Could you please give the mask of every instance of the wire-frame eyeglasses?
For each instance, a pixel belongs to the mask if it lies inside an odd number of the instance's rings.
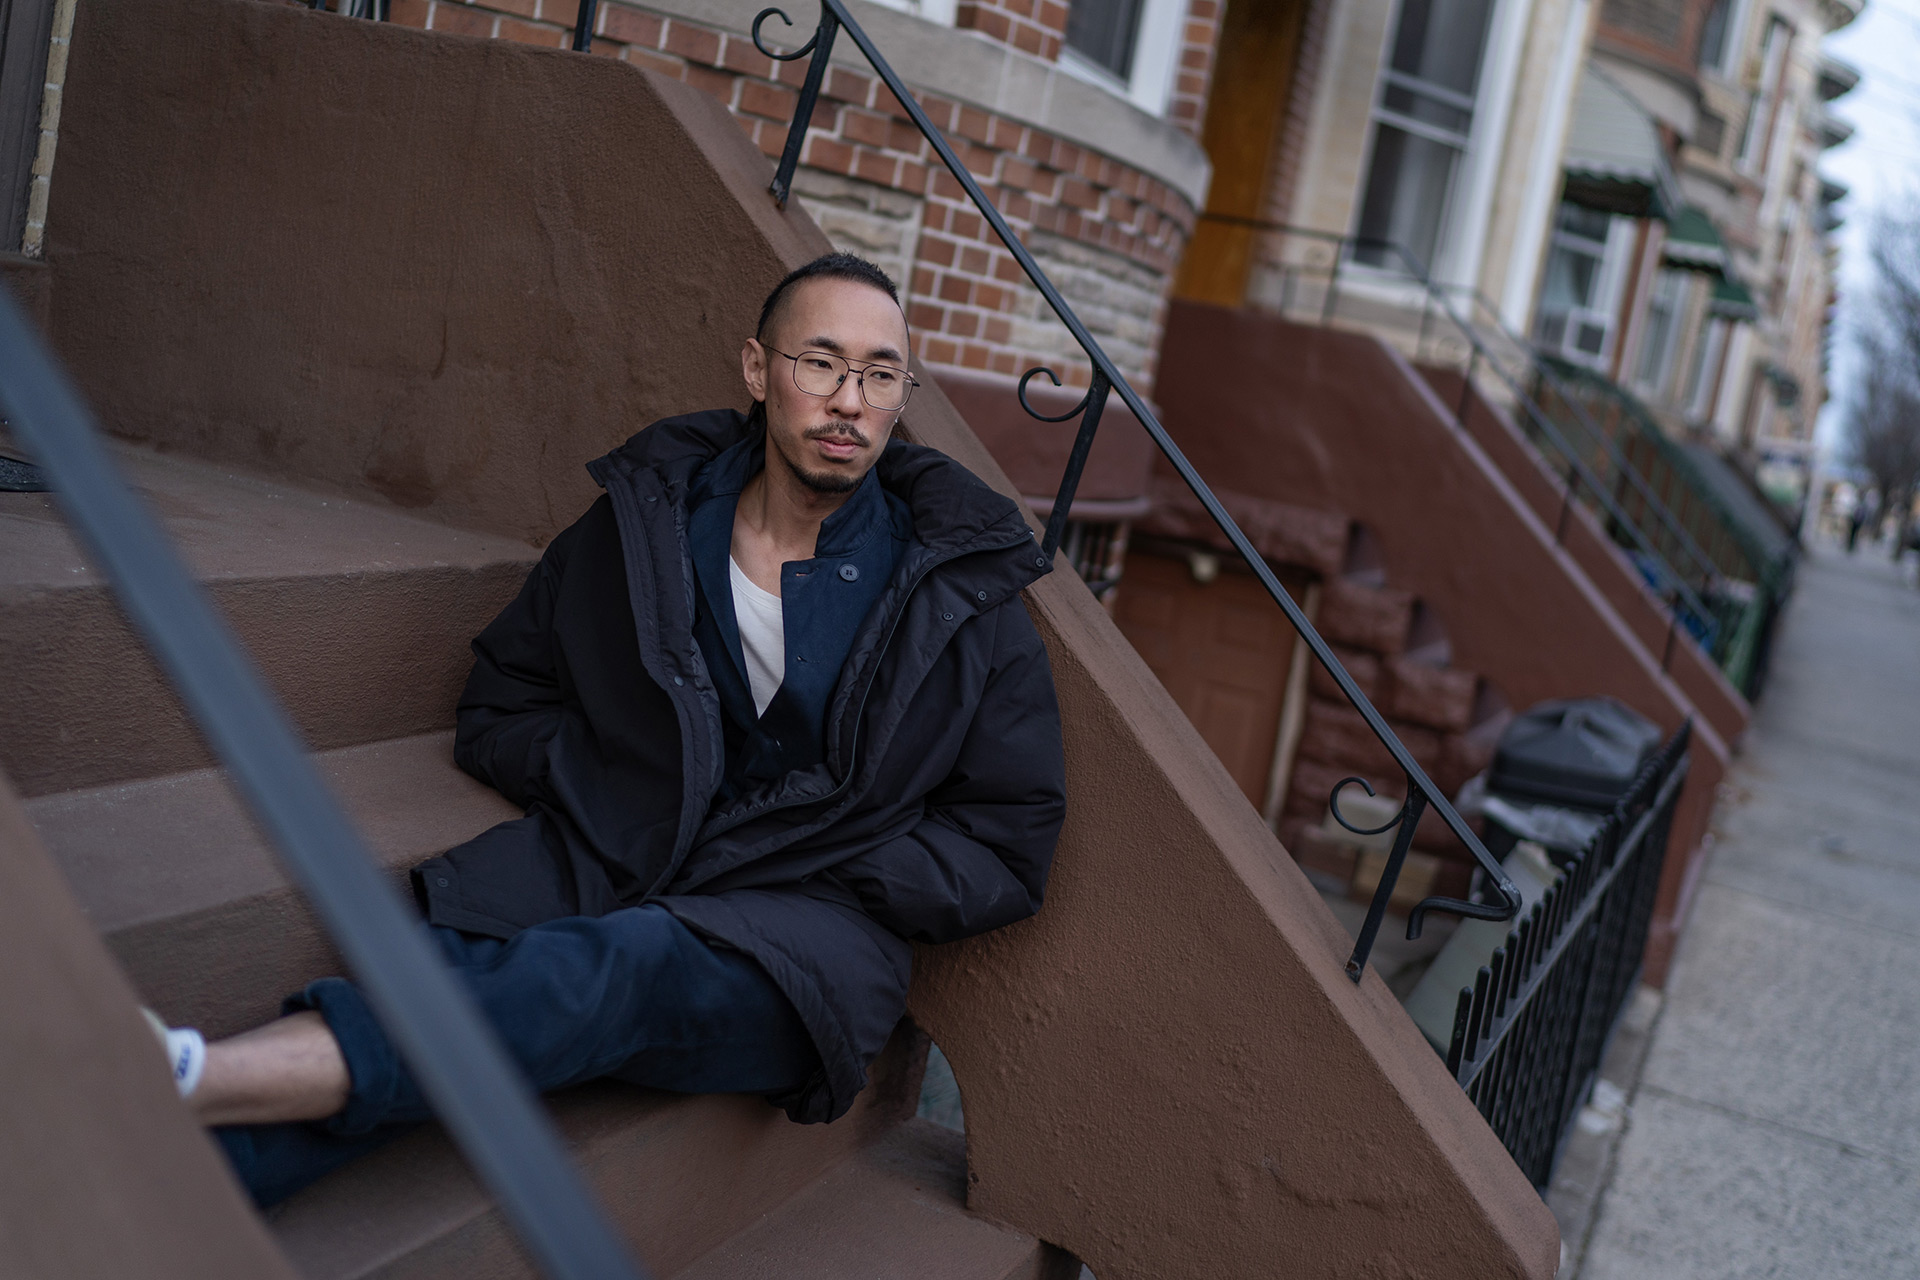
[[[894,412],[904,408],[913,388],[919,385],[905,370],[884,364],[852,362],[839,355],[815,350],[803,351],[795,356],[763,344],[768,351],[792,361],[794,383],[801,392],[818,397],[827,397],[836,393],[851,373],[858,381],[862,397],[869,406],[879,411]]]

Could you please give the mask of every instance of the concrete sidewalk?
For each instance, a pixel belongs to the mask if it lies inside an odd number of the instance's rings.
[[[1627,1091],[1625,1124],[1590,1229],[1566,1244],[1578,1280],[1751,1280],[1756,1277],[1886,1280],[1920,1277],[1920,597],[1876,546],[1852,556],[1823,544],[1809,554],[1778,638],[1772,680],[1716,814],[1717,844],[1697,896],[1637,1085]]]

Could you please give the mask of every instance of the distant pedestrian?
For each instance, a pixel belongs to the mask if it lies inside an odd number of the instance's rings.
[[[1848,518],[1846,541],[1846,551],[1850,554],[1854,552],[1860,532],[1867,519],[1866,503],[1860,502],[1855,504]]]

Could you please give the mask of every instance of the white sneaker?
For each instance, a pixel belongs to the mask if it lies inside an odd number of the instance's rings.
[[[206,1064],[207,1050],[204,1038],[199,1031],[189,1028],[169,1028],[153,1010],[142,1007],[141,1012],[153,1030],[167,1059],[180,1097],[189,1097],[197,1088]]]

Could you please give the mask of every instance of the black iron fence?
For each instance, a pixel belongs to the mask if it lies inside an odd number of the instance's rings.
[[[1483,920],[1510,921],[1521,905],[1519,893],[1508,876],[1368,700],[1224,506],[1057,289],[912,94],[840,0],[822,0],[818,22],[810,38],[797,48],[779,53],[764,41],[761,28],[774,16],[790,27],[793,19],[777,7],[760,11],[751,27],[759,51],[780,62],[811,58],[771,189],[775,201],[784,207],[835,42],[844,30],[1084,354],[1092,369],[1090,388],[1072,411],[1050,417],[1037,412],[1026,397],[1027,382],[1042,374],[1058,385],[1058,376],[1047,369],[1030,369],[1019,381],[1019,399],[1029,414],[1042,422],[1081,421],[1047,524],[1042,548],[1050,558],[1061,545],[1075,493],[1108,398],[1116,394],[1146,430],[1156,447],[1191,491],[1403,773],[1406,793],[1392,822],[1369,830],[1352,826],[1340,812],[1339,791],[1354,781],[1372,794],[1371,784],[1355,777],[1342,781],[1329,798],[1330,813],[1345,827],[1360,834],[1394,833],[1394,843],[1345,970],[1355,982],[1360,981],[1422,815],[1431,807],[1469,851],[1485,875],[1487,902],[1436,896],[1424,898],[1408,912],[1408,938],[1419,938],[1427,913],[1437,911]],[[582,0],[582,22],[590,24],[590,0]]]
[[[1586,847],[1518,920],[1470,986],[1460,991],[1446,1064],[1523,1170],[1537,1186],[1546,1187],[1571,1120],[1585,1101],[1610,1034],[1639,974],[1677,802],[1688,768],[1689,723],[1655,754]]]

